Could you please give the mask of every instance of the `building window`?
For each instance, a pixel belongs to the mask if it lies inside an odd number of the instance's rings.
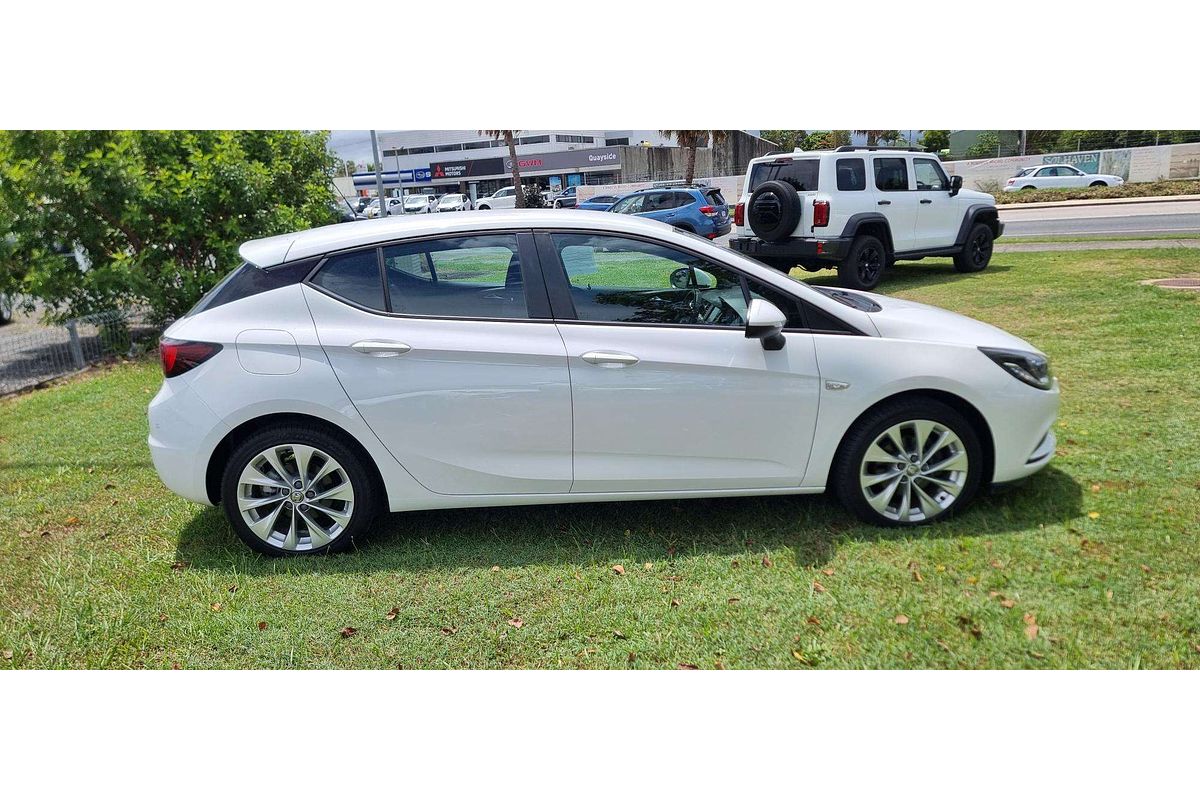
[[[594,143],[594,138],[589,136],[575,135],[556,135],[554,137],[556,142],[565,143]]]
[[[606,146],[629,146],[629,137],[622,137],[620,138],[606,139],[605,142]]]
[[[460,151],[464,148],[462,144],[451,144],[447,145],[439,145],[434,148],[436,152],[443,152]]]
[[[462,149],[464,150],[485,149],[493,146],[493,141],[481,141],[479,142],[470,142],[462,144]]]
[[[430,153],[434,152],[434,148],[430,146],[424,147],[401,148],[400,154],[409,155]]]
[[[549,135],[522,137],[518,140],[517,144],[536,144],[549,143],[550,139]]]

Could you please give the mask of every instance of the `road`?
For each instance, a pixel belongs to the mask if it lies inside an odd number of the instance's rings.
[[[1200,232],[1200,200],[1042,208],[1000,207],[1001,219],[1005,224],[1005,235],[1015,237],[1079,235],[1127,235]]]

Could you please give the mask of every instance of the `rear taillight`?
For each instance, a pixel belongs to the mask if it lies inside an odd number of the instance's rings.
[[[181,375],[209,359],[222,349],[222,345],[214,343],[175,340],[163,337],[160,341],[160,356],[165,377],[169,378]]]
[[[744,226],[745,204],[741,202],[736,204],[734,212],[734,225],[740,227]]]
[[[823,227],[828,225],[830,213],[830,205],[828,201],[821,200],[819,201],[814,201],[813,208],[813,227]]]
[[[699,211],[706,216],[713,217],[717,216],[718,212],[714,206],[706,205],[700,207]]]

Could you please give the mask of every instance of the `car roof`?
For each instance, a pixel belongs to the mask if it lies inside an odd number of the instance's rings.
[[[524,229],[593,229],[599,232],[640,234],[660,237],[680,234],[667,224],[642,218],[597,211],[580,211],[569,215],[550,209],[470,211],[450,214],[409,215],[329,225],[307,230],[248,241],[240,246],[239,254],[244,261],[259,267],[268,267],[312,257],[335,251],[417,237],[465,232]]]

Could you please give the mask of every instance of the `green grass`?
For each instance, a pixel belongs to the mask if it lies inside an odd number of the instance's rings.
[[[756,668],[869,667],[1200,667],[1200,410],[1196,387],[1200,296],[1139,285],[1141,279],[1200,272],[1200,252],[1164,250],[1001,254],[984,274],[960,276],[944,261],[897,266],[883,290],[971,314],[1027,337],[1051,354],[1064,388],[1058,457],[1050,468],[1006,495],[983,498],[953,521],[900,533],[855,524],[832,500],[814,497],[584,505],[417,513],[387,517],[360,551],[341,556],[284,560],[261,559],[239,544],[218,512],[175,498],[158,483],[147,454],[145,407],[161,378],[154,363],[130,363],[0,403],[0,598],[0,666],[18,668],[97,667],[459,667]]]
[[[1088,235],[1009,236],[1005,236],[997,240],[997,244],[1053,243],[1097,242],[1114,241],[1176,240],[1191,240],[1200,239],[1200,232],[1190,232],[1182,231],[1177,233],[1167,233]]]

